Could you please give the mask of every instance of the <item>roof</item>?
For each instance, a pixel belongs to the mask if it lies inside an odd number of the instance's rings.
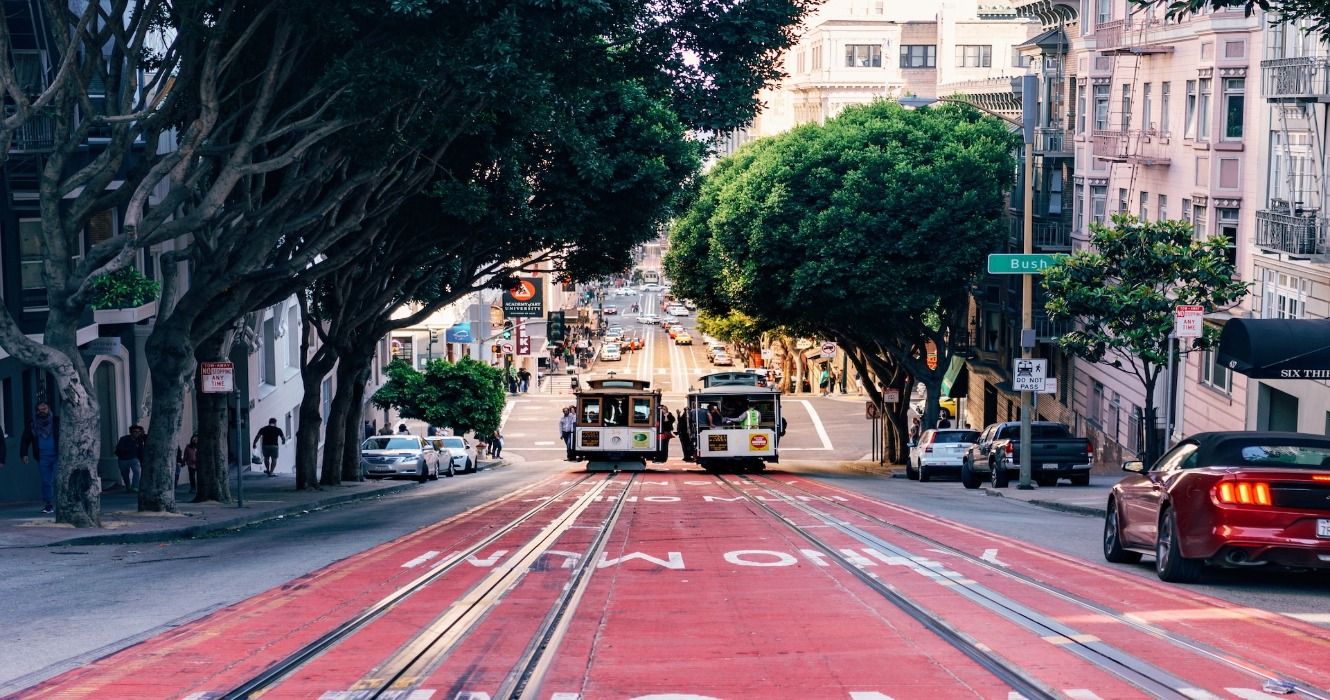
[[[696,389],[689,392],[690,396],[696,395],[705,396],[736,396],[751,395],[765,398],[780,395],[779,390],[774,388],[746,385],[723,385],[715,387]]]
[[[1054,27],[1016,46],[1015,48],[1039,48],[1048,51],[1066,52],[1070,46],[1067,36],[1060,27]]]
[[[1220,465],[1228,463],[1236,465],[1245,462],[1239,451],[1242,447],[1272,444],[1323,447],[1330,450],[1330,436],[1292,432],[1262,431],[1215,431],[1195,434],[1187,437],[1184,441],[1198,444],[1197,460],[1200,465]]]

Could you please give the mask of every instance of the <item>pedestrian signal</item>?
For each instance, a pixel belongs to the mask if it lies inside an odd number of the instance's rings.
[[[502,332],[502,338],[507,340],[512,338],[514,327],[514,322],[510,319],[504,321],[504,328]]]

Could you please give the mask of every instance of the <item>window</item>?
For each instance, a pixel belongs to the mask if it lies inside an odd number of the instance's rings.
[[[25,308],[40,308],[46,306],[46,289],[43,274],[43,235],[40,219],[21,219],[19,223],[20,245],[20,274]]]
[[[1194,138],[1195,134],[1195,126],[1197,106],[1197,92],[1196,81],[1192,80],[1187,80],[1186,85],[1184,131],[1184,138]]]
[[[264,321],[262,326],[261,345],[259,349],[259,360],[260,370],[259,374],[262,383],[271,386],[277,386],[276,371],[276,347],[277,343],[275,318],[269,318]]]
[[[1224,113],[1223,138],[1227,140],[1241,140],[1243,136],[1244,124],[1245,94],[1245,79],[1239,78],[1224,79],[1224,93],[1223,97]]]
[[[992,67],[992,45],[956,45],[956,67]]]
[[[632,397],[632,411],[630,415],[630,425],[637,426],[647,426],[652,423],[653,411],[653,400],[648,397]]]
[[[1206,218],[1207,212],[1207,206],[1203,204],[1195,204],[1192,209],[1192,216],[1191,221],[1193,225],[1193,236],[1198,240],[1203,240],[1208,237],[1208,231]]]
[[[1162,82],[1160,88],[1160,104],[1159,121],[1157,130],[1160,135],[1169,135],[1171,131],[1169,124],[1170,116],[1171,86],[1171,82]]]
[[[805,72],[806,52],[801,51],[797,54],[796,65],[796,74],[802,74]]]
[[[1139,219],[1143,222],[1148,222],[1149,218],[1149,193],[1144,191],[1140,192],[1139,211]]]
[[[1191,215],[1192,213],[1192,206],[1191,199],[1183,197],[1181,206],[1182,220],[1189,223],[1192,221]]]
[[[821,42],[813,44],[811,48],[811,68],[815,71],[822,69],[822,62],[823,52]]]
[[[1317,201],[1319,197],[1319,186],[1316,182],[1312,140],[1310,132],[1276,129],[1271,132],[1269,191],[1271,199],[1278,199],[1296,205]]]
[[[1232,381],[1231,370],[1221,364],[1218,359],[1218,354],[1213,350],[1207,350],[1202,353],[1200,360],[1201,364],[1201,384],[1212,388],[1226,394],[1230,393]]]
[[[1011,66],[1017,68],[1024,68],[1030,66],[1033,61],[1033,56],[1027,55],[1023,55],[1020,51],[1018,47],[1013,46],[1011,49],[1011,55],[1012,57]]]
[[[1145,445],[1143,425],[1144,421],[1143,410],[1138,406],[1132,403],[1127,434],[1128,447],[1138,454],[1143,453],[1145,449]]]
[[[1150,82],[1143,85],[1142,106],[1142,129],[1148,133],[1152,133],[1154,130],[1152,122],[1152,110],[1153,106],[1152,101],[1153,96],[1152,93],[1153,86]]]
[[[301,339],[302,335],[298,308],[294,306],[288,310],[286,335],[287,343],[287,367],[296,368],[300,367],[301,345]]]
[[[1094,129],[1099,130],[1107,130],[1109,118],[1109,86],[1105,85],[1095,85],[1093,89],[1094,109]]]
[[[1084,186],[1078,183],[1074,185],[1073,213],[1074,229],[1077,233],[1084,230],[1084,204],[1083,200],[1084,194]]]
[[[1119,442],[1120,436],[1120,418],[1121,400],[1118,392],[1111,392],[1111,399],[1109,403],[1109,413],[1107,417],[1109,422],[1107,426],[1110,438],[1115,442]]]
[[[1303,319],[1306,301],[1311,288],[1311,281],[1272,270],[1263,270],[1262,318],[1293,319]]]
[[[1112,10],[1113,0],[1095,0],[1096,4],[1096,24],[1101,25],[1112,20]]]
[[[1168,219],[1167,210],[1167,196],[1161,193],[1158,197],[1158,212],[1157,221],[1165,221]]]
[[[1103,413],[1104,385],[1100,382],[1094,379],[1092,386],[1089,409],[1087,413],[1087,419],[1097,425],[1102,425]]]
[[[1211,79],[1199,79],[1197,117],[1197,139],[1202,140],[1208,140],[1210,136],[1210,111],[1211,89]]]
[[[846,67],[882,67],[882,50],[880,45],[872,44],[850,44],[846,46]]]
[[[1128,204],[1129,200],[1128,196],[1128,192],[1126,188],[1118,188],[1118,199],[1117,208],[1115,213],[1123,214],[1128,213]]]
[[[1123,132],[1129,131],[1130,127],[1132,104],[1131,84],[1123,84],[1121,87],[1121,112],[1120,127]]]
[[[1236,265],[1239,214],[1239,210],[1234,208],[1217,208],[1217,234],[1228,238],[1227,259],[1230,264]]]
[[[900,55],[900,68],[936,68],[936,45],[902,45]]]
[[[1073,122],[1077,133],[1084,133],[1085,129],[1085,122],[1086,108],[1085,104],[1086,92],[1083,90],[1073,81],[1071,85],[1072,96],[1069,103],[1074,111],[1073,118]]]
[[[1103,224],[1106,220],[1106,210],[1107,186],[1091,186],[1092,210],[1091,219],[1092,223]]]
[[[404,335],[400,336],[393,336],[391,340],[391,358],[394,360],[400,359],[405,361],[414,367],[414,353],[413,348],[414,338],[409,335]]]

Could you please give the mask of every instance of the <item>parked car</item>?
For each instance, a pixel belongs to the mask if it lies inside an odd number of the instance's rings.
[[[602,348],[600,352],[600,360],[605,361],[618,361],[622,359],[620,347],[618,343],[607,343]]]
[[[929,429],[922,433],[917,444],[911,448],[907,463],[907,478],[927,482],[942,472],[949,472],[959,476],[966,452],[979,439],[979,432],[971,429]]]
[[[690,300],[685,300],[684,303],[685,308],[689,310],[696,310],[696,303]]]
[[[714,361],[714,356],[718,353],[726,353],[726,347],[724,343],[716,340],[706,341],[706,354],[709,361]]]
[[[444,441],[446,439],[442,436],[427,436],[424,440],[428,443],[435,449],[438,455],[438,472],[442,475],[448,477],[453,477],[457,469],[456,465],[458,455],[451,450]]]
[[[1073,436],[1065,424],[1046,421],[1033,421],[1031,425],[1031,480],[1046,488],[1056,485],[1060,478],[1069,478],[1074,485],[1088,485],[1094,452],[1092,443],[1086,438]],[[1020,466],[1020,421],[1011,421],[991,425],[985,428],[976,442],[968,449],[961,467],[961,480],[966,489],[976,489],[984,479],[990,479],[995,488],[1005,488],[1012,478],[1019,478]]]
[[[479,457],[475,443],[468,438],[460,436],[443,436],[441,439],[451,454],[453,468],[472,473],[476,471]]]
[[[1103,539],[1104,557],[1112,563],[1136,563],[1143,554],[1154,554],[1157,577],[1167,582],[1186,583],[1199,580],[1205,566],[1240,567],[1269,565],[1296,568],[1330,569],[1330,437],[1297,433],[1244,431],[1200,433],[1183,440],[1148,468],[1138,460],[1122,465],[1129,474],[1111,489],[1106,512]]]
[[[717,366],[733,366],[733,360],[726,352],[717,352],[712,359],[712,363]]]
[[[692,336],[685,331],[683,331],[676,334],[674,338],[676,345],[692,345]]]
[[[422,481],[438,479],[439,453],[423,438],[411,435],[392,435],[388,436],[376,436],[365,439],[361,446],[361,467],[367,478],[413,478]]]

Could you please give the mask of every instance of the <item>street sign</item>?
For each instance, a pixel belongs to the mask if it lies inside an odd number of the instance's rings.
[[[1014,366],[1012,386],[1015,391],[1025,391],[1040,392],[1044,391],[1047,374],[1047,359],[1018,358],[1014,360]]]
[[[1064,255],[1046,254],[989,254],[988,259],[988,266],[987,273],[992,274],[1041,274],[1047,268],[1055,264]]]
[[[865,402],[865,418],[869,420],[878,419],[880,416],[877,404],[870,400]]]
[[[769,361],[773,359],[774,354],[772,348],[765,348],[761,350],[761,356],[764,361]]]
[[[1174,331],[1177,338],[1198,338],[1203,336],[1204,307],[1199,305],[1177,305],[1175,309],[1175,327]]]
[[[499,343],[500,350],[505,354],[514,354],[514,343],[510,340],[504,340]]]
[[[824,342],[821,346],[821,355],[828,357],[835,355],[838,346],[833,342]]]
[[[229,393],[234,391],[234,364],[230,362],[200,362],[200,371],[202,393]]]
[[[1037,393],[1050,394],[1056,394],[1058,390],[1058,381],[1056,377],[1049,377],[1044,380],[1044,389]]]
[[[900,397],[900,391],[897,389],[886,389],[884,392],[884,403],[894,404],[899,403]]]
[[[518,319],[515,325],[516,355],[531,355],[531,337],[527,330],[525,322],[521,319]]]

